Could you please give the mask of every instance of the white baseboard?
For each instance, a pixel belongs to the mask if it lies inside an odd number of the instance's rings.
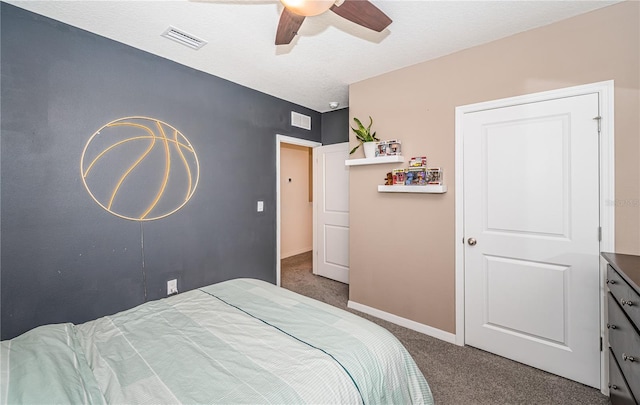
[[[423,324],[411,320],[383,311],[349,300],[347,304],[348,308],[356,310],[376,317],[407,328],[444,341],[454,344],[456,344],[456,338],[455,334],[448,332]]]
[[[293,251],[287,252],[283,252],[281,255],[281,259],[284,259],[293,256],[311,251],[312,251],[312,247],[309,247],[305,248],[300,248]]]

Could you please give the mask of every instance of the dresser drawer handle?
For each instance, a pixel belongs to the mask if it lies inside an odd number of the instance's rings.
[[[624,361],[628,361],[632,362],[636,361],[636,358],[632,356],[629,356],[624,353],[623,352],[622,357]]]
[[[620,301],[622,306],[626,305],[629,306],[633,306],[633,302],[630,300],[621,299]]]
[[[617,329],[617,326],[612,324],[607,323],[607,329]]]

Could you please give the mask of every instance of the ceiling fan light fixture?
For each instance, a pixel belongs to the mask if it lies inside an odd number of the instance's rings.
[[[280,0],[283,5],[290,11],[298,15],[307,17],[312,16],[318,15],[323,13],[330,9],[335,2],[335,0]]]

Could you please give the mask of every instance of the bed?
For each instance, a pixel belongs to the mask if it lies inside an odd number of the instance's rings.
[[[392,334],[375,324],[353,314],[262,281],[251,279],[236,279],[215,284],[164,299],[148,302],[129,310],[77,325],[69,323],[41,326],[13,339],[0,342],[0,400],[2,404],[157,404],[234,403],[251,404],[275,403],[280,404],[432,404],[433,400],[428,384],[407,351]]]

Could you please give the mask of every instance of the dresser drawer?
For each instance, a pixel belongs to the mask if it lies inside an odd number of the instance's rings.
[[[609,342],[611,350],[627,382],[631,391],[636,398],[640,398],[640,336],[628,319],[611,293],[608,293],[608,322]]]
[[[615,359],[613,352],[610,349],[609,354],[609,382],[610,400],[613,405],[635,405],[637,404],[625,380]]]
[[[607,267],[607,282],[609,289],[623,309],[635,325],[640,325],[640,295],[634,290],[629,285],[609,264]]]

